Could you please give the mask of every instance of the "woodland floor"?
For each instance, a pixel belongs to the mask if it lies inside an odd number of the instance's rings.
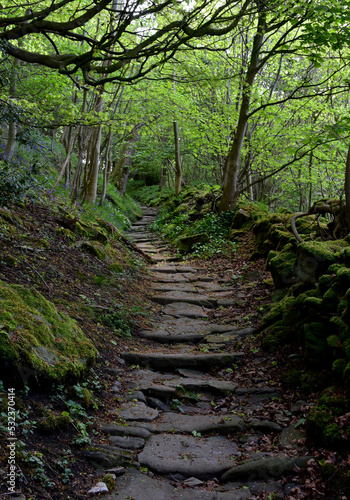
[[[284,383],[284,374],[292,367],[298,367],[296,359],[298,352],[280,350],[273,355],[263,351],[257,334],[261,317],[273,294],[263,259],[251,262],[249,257],[254,249],[253,236],[249,235],[240,242],[237,251],[230,256],[203,261],[170,262],[174,266],[188,266],[196,269],[196,275],[224,288],[227,300],[231,300],[233,305],[213,307],[208,312],[208,322],[238,330],[249,327],[254,329],[253,333],[216,348],[209,343],[191,344],[191,351],[199,355],[224,352],[229,353],[241,352],[244,361],[221,367],[212,367],[208,373],[219,380],[236,384],[243,392],[216,395],[211,406],[205,396],[202,401],[203,414],[225,418],[242,415],[246,424],[259,421],[277,424],[240,436],[236,464],[245,458],[279,456],[314,456],[306,469],[297,469],[289,476],[270,477],[265,481],[255,481],[256,487],[238,479],[228,497],[214,474],[202,478],[202,484],[193,488],[185,485],[184,478],[167,476],[167,484],[173,487],[181,485],[186,495],[167,498],[271,498],[348,498],[336,492],[329,491],[320,476],[319,460],[330,460],[341,467],[346,465],[347,454],[318,448],[302,434],[286,445],[280,442],[281,428],[297,426],[303,434],[304,416],[314,399],[315,394],[304,394]],[[130,352],[171,354],[175,345],[145,338],[142,333],[154,327],[156,318],[162,319],[162,306],[152,301],[150,291],[153,279],[142,259],[124,248],[116,241],[112,244],[127,256],[123,260],[124,272],[117,275],[109,270],[107,265],[97,258],[74,247],[70,241],[55,231],[66,220],[46,208],[34,205],[29,214],[21,209],[13,210],[20,220],[26,218],[26,224],[19,224],[19,234],[11,238],[0,234],[1,250],[0,279],[10,283],[33,285],[59,308],[76,319],[83,330],[93,341],[100,354],[93,373],[97,388],[96,396],[97,408],[88,408],[85,413],[91,418],[88,428],[92,442],[99,450],[112,444],[102,426],[120,422],[116,408],[123,404],[140,367],[137,363],[125,363],[120,354]],[[28,423],[18,431],[27,451],[40,452],[44,463],[43,479],[35,468],[24,459],[21,463],[22,478],[18,485],[23,499],[89,499],[88,491],[101,479],[101,466],[96,468],[87,458],[86,447],[77,447],[71,443],[77,431],[74,427],[48,435],[38,432],[33,424],[43,416],[43,409],[48,408],[58,414],[67,409],[58,387],[51,395],[39,387],[22,393],[16,404]],[[117,333],[102,323],[103,315],[117,304],[123,312],[125,320],[131,325],[131,337],[121,330]],[[164,411],[197,414],[198,401],[187,393],[177,408],[167,406]],[[273,396],[262,400],[262,404],[252,405],[245,396],[253,394],[257,386],[268,389]],[[72,475],[64,484],[58,460],[67,460]],[[147,479],[162,481],[162,475],[145,466],[140,470]],[[1,458],[4,464],[0,473],[5,478],[6,449],[2,449]],[[132,498],[118,495],[118,477],[116,492],[105,499]],[[187,346],[179,343],[175,349],[178,353],[186,352]],[[0,498],[7,498],[5,484],[0,489]],[[28,263],[40,273],[41,278],[23,260],[23,252]],[[224,439],[234,441],[235,437],[229,433]],[[44,485],[47,480],[56,484],[50,487]],[[135,460],[131,455],[126,462]],[[8,265],[10,255],[12,264]]]

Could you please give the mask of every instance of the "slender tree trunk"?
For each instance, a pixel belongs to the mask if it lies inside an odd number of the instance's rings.
[[[66,148],[66,157],[62,165],[60,173],[58,178],[54,186],[54,188],[56,188],[62,178],[64,173],[65,173],[70,162],[70,158],[72,149],[74,144],[75,138],[78,132],[78,128],[73,135],[72,130],[68,131],[67,138],[65,146]],[[67,181],[67,176],[66,179]]]
[[[177,121],[174,121],[173,124],[174,131],[175,153],[175,195],[178,196],[180,192],[181,188],[182,180],[182,168],[180,152],[180,141],[179,134],[178,125]]]
[[[139,137],[139,133],[142,126],[142,123],[134,128],[127,142],[123,144],[120,154],[119,159],[115,164],[111,176],[111,182],[116,186],[120,193],[124,196],[126,191],[126,185],[129,178],[131,168],[134,154],[135,156],[135,145]]]
[[[86,193],[86,201],[93,206],[96,200],[97,192],[98,180],[100,157],[101,135],[102,128],[99,124],[94,130],[91,139],[91,152],[89,170]]]
[[[167,182],[167,168],[165,167],[161,167],[160,174],[159,188],[160,190],[166,186]]]
[[[106,195],[108,182],[112,169],[112,158],[111,151],[112,133],[112,129],[110,126],[109,130],[107,143],[105,157],[105,165],[103,179],[103,186],[100,201],[101,205],[104,201]]]
[[[347,231],[350,232],[350,144],[349,146],[346,163],[345,178],[345,184],[344,188],[345,194],[345,211],[346,221]]]
[[[231,210],[235,207],[238,195],[238,178],[240,166],[240,158],[247,127],[252,89],[254,81],[259,69],[259,57],[266,27],[266,15],[264,12],[259,14],[259,20],[256,33],[254,38],[251,56],[245,80],[244,88],[241,100],[239,117],[237,127],[232,144],[231,148],[228,154],[226,164],[226,175],[224,181],[222,196],[219,208],[220,212]]]
[[[8,160],[12,159],[15,149],[16,143],[17,125],[15,119],[9,123],[8,130],[8,134],[7,143],[4,155]],[[16,96],[17,71],[16,69],[20,64],[20,60],[14,57],[13,62],[13,71],[10,78],[9,95],[10,98],[15,98]]]
[[[312,205],[312,176],[313,158],[313,151],[311,151],[309,159],[308,172],[309,181],[308,179],[309,186],[308,201],[308,206],[311,207]]]

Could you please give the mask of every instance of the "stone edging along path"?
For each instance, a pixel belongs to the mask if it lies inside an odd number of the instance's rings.
[[[301,437],[299,432],[290,426],[282,427],[274,421],[247,418],[245,412],[250,415],[265,402],[280,395],[264,381],[258,381],[254,387],[240,387],[233,381],[225,381],[214,375],[218,369],[235,365],[236,369],[245,369],[245,355],[241,352],[236,352],[233,347],[237,340],[253,334],[255,329],[248,327],[237,331],[228,325],[218,325],[208,322],[207,315],[212,308],[234,305],[234,301],[222,285],[201,274],[196,268],[173,262],[163,243],[147,231],[147,225],[155,219],[155,210],[145,208],[143,219],[132,227],[128,237],[156,262],[149,270],[152,283],[151,299],[162,306],[161,316],[154,318],[153,327],[141,332],[144,337],[155,342],[158,347],[154,351],[122,352],[120,362],[140,366],[139,370],[131,370],[127,375],[121,366],[120,372],[127,381],[127,390],[121,395],[122,401],[116,412],[116,419],[123,419],[128,425],[101,423],[103,432],[108,436],[109,444],[92,451],[83,452],[100,470],[102,475],[108,472],[116,482],[115,491],[98,497],[104,500],[177,500],[224,500],[253,499],[263,492],[274,494],[273,498],[288,498],[291,490],[297,485],[293,476],[295,467],[304,467],[311,457],[304,456],[295,443]],[[218,401],[230,393],[241,399],[244,406],[244,413],[236,414],[214,411]],[[272,434],[277,434],[286,447],[259,452],[255,444]],[[108,491],[106,485],[102,482],[90,491],[91,495]],[[167,352],[160,352],[165,343]]]

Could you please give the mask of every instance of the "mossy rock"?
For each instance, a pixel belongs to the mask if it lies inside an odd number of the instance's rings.
[[[65,228],[60,226],[55,229],[56,234],[58,234],[64,236],[73,241],[77,238],[76,237],[74,233],[70,230],[67,228]]]
[[[107,487],[109,492],[111,492],[115,490],[116,484],[115,475],[113,475],[109,473],[107,473],[102,477],[101,481],[105,483]]]
[[[95,256],[101,260],[106,262],[110,264],[114,263],[114,259],[111,254],[111,250],[98,243],[94,242],[80,240],[80,241],[76,242],[75,246],[80,249],[87,252],[92,255]]]
[[[233,219],[232,225],[232,229],[236,229],[247,228],[251,222],[252,220],[252,215],[251,210],[247,210],[247,208],[239,208],[236,212]]]
[[[301,243],[298,248],[295,270],[295,274],[298,281],[308,282],[315,284],[320,276],[327,273],[327,272],[332,265],[338,262],[341,256],[341,251],[349,244],[342,240],[337,241],[329,241],[325,242],[317,241]]]
[[[64,414],[57,416],[51,414],[45,417],[44,417],[37,421],[36,428],[37,426],[38,431],[44,434],[53,434],[60,430],[68,430],[69,426],[71,420],[69,415]]]
[[[262,336],[263,336],[262,343],[263,348],[269,352],[273,352],[280,346],[289,344],[290,338],[290,331],[280,322],[278,322],[263,331]]]
[[[270,271],[276,288],[284,288],[289,287],[295,283],[294,268],[296,256],[292,249],[291,245],[287,245],[282,252],[278,252],[274,251],[270,251],[267,258],[267,269]]]
[[[312,322],[304,325],[305,349],[304,351],[305,359],[314,366],[323,366],[329,359],[329,347],[327,342],[327,338],[328,328],[326,324],[318,322]]]
[[[79,385],[75,385],[77,386],[71,386],[67,387],[67,394],[69,398],[70,399],[79,403],[86,408],[87,408],[91,407],[94,403],[94,398],[92,392],[86,387],[82,387]]]
[[[178,244],[178,249],[182,252],[186,252],[184,253],[190,252],[193,248],[195,244],[205,244],[210,242],[210,240],[209,236],[205,233],[199,233],[201,234],[197,234],[179,239]]]
[[[243,238],[247,235],[247,231],[243,229],[231,229],[228,240],[229,239],[231,241],[235,241]]]
[[[293,297],[287,296],[278,303],[272,307],[270,311],[263,317],[262,324],[262,328],[266,328],[266,327],[275,323],[281,320],[288,309],[289,310],[292,306],[295,306],[295,298]]]
[[[108,237],[105,230],[99,224],[92,222],[88,222],[80,220],[76,222],[75,231],[79,234],[91,240],[95,240],[101,243],[106,244],[108,241]]]
[[[4,376],[12,376],[25,372],[32,374],[32,379],[40,379],[55,382],[61,382],[65,379],[76,379],[82,376],[96,361],[97,352],[92,343],[85,335],[76,322],[63,313],[57,311],[55,306],[34,289],[27,289],[19,285],[10,285],[0,282],[0,342],[0,355]]]

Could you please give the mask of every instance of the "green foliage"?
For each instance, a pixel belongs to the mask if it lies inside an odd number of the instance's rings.
[[[7,162],[3,160],[0,160],[0,206],[6,206],[8,207],[12,205],[34,196],[37,189],[37,186],[35,176],[38,172],[36,167],[24,167],[13,162]]]
[[[170,196],[174,194],[174,190],[167,188],[160,189],[158,185],[154,185],[148,186],[143,185],[143,181],[130,181],[128,185],[128,191],[131,196],[136,200],[146,205],[151,206],[158,206],[162,204]]]
[[[229,254],[236,249],[236,244],[227,240],[230,230],[234,212],[227,212],[220,214],[212,213],[213,197],[213,191],[210,187],[206,186],[199,188],[193,186],[184,188],[178,197],[172,196],[165,198],[166,202],[159,211],[156,221],[149,226],[151,230],[162,233],[167,238],[174,244],[178,245],[181,238],[202,234],[209,236],[210,242],[205,241],[193,244],[191,251],[191,256],[208,258],[214,255]]]
[[[319,440],[325,447],[346,447],[350,437],[350,427],[348,419],[346,416],[350,408],[348,399],[345,394],[339,393],[333,386],[323,391],[316,404],[309,412],[307,416],[307,423],[308,431],[313,438]]]
[[[131,338],[131,326],[126,315],[121,307],[119,309],[117,308],[113,312],[109,312],[105,313],[99,315],[99,320],[105,325],[110,328],[114,332],[122,337]]]

